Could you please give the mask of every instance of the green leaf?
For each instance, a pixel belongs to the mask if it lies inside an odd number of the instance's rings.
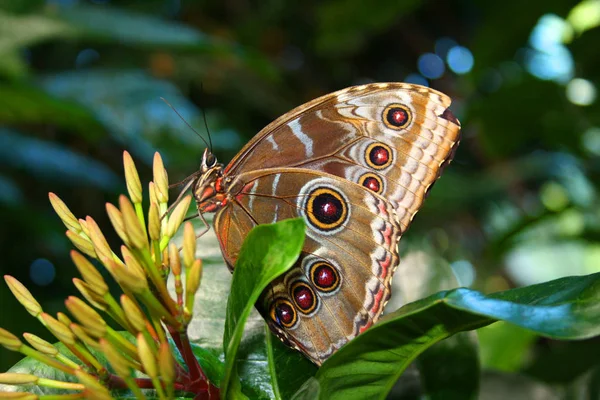
[[[237,363],[236,368],[240,378],[242,387],[243,394],[254,400],[263,399],[271,399],[275,396],[273,390],[268,367],[268,362],[264,324],[264,321],[257,311],[253,309],[244,329],[244,335],[239,347],[237,354]]]
[[[416,364],[420,374],[423,391],[428,399],[435,400],[453,400],[476,399],[479,387],[480,371],[478,345],[476,332],[461,332],[435,344],[418,357]]]
[[[319,398],[320,394],[320,386],[318,381],[314,377],[307,380],[293,397],[290,398],[293,400],[311,400]]]
[[[7,0],[0,0],[0,9],[8,12],[15,13],[23,13],[30,12],[44,6],[45,1],[41,0],[23,0],[19,1]]]
[[[486,296],[476,291],[462,288],[438,293],[425,299],[408,304],[397,311],[385,317],[381,321],[341,349],[323,364],[317,375],[323,393],[327,393],[329,399],[339,399],[384,398],[405,368],[422,352],[434,344],[458,332],[476,329],[500,319],[534,331],[543,336],[560,339],[582,339],[600,335],[600,273],[586,276],[565,278],[545,283],[501,292]]]
[[[508,372],[514,372],[519,371],[527,360],[531,358],[529,350],[538,338],[536,334],[530,331],[508,323],[503,322],[499,322],[478,330],[478,334],[481,345],[481,355],[482,365],[484,369],[490,369]],[[546,362],[545,366],[552,369],[556,368],[556,364],[550,364]],[[510,342],[510,346],[505,345]]]
[[[33,86],[18,84],[1,84],[0,91],[3,95],[0,99],[0,123],[9,124],[46,124],[67,129],[76,133],[90,142],[102,138],[105,134],[106,130],[90,110],[72,100],[56,98]]]
[[[77,33],[77,30],[65,23],[40,15],[14,15],[6,12],[0,11],[0,54],[2,54],[51,39],[71,37]]]
[[[415,363],[419,373],[419,382],[422,394],[431,399],[463,399],[476,398],[479,385],[480,372],[477,335],[473,332],[461,332],[445,340],[435,344],[419,356]],[[392,286],[392,298],[388,306],[387,311],[393,310],[389,305],[399,306],[396,298],[400,297],[404,304],[421,299],[441,291],[453,289],[460,286],[453,269],[445,259],[437,255],[436,249],[430,246],[419,244],[418,249],[410,251],[405,255],[395,274]],[[396,382],[395,387],[406,384],[406,382]]]
[[[305,384],[315,376],[318,368],[303,355],[301,353],[286,346],[266,327],[267,349],[269,361],[269,370],[274,393],[276,399],[288,399],[298,395]]]
[[[94,39],[98,41],[112,40],[128,44],[142,46],[181,48],[210,49],[224,46],[223,42],[216,41],[196,29],[148,15],[124,11],[120,9],[107,7],[95,7],[79,5],[74,7],[63,7],[58,11],[49,7],[45,9],[45,13],[24,15],[15,15],[0,11],[0,53],[13,49],[30,45],[50,39],[76,37],[82,39]]]
[[[192,126],[201,124],[201,114],[199,109],[190,101],[184,97],[182,93],[173,83],[157,78],[138,70],[110,70],[96,69],[92,71],[81,71],[55,74],[43,77],[39,81],[43,89],[67,103],[78,103],[94,114],[95,118],[103,124],[116,141],[126,144],[129,151],[151,164],[151,148],[158,146],[163,149],[163,155],[171,167],[184,164],[189,168],[189,159],[195,159],[201,151],[203,143],[187,128],[185,124],[160,98],[165,98]],[[225,138],[228,143],[235,143],[235,138],[220,131],[213,131],[215,138]],[[216,139],[217,146],[223,144],[222,139]],[[177,153],[177,158],[168,156]]]
[[[16,373],[32,374],[41,377],[49,379],[67,382],[78,382],[76,377],[46,365],[30,357],[25,357],[10,368],[7,372]],[[25,391],[40,395],[63,394],[72,393],[72,391],[41,386],[33,385],[6,385],[0,384],[0,392],[20,392]],[[77,362],[77,358],[61,343],[54,344],[61,353],[66,355],[73,360]],[[105,361],[102,365],[107,365]]]
[[[554,385],[568,384],[596,368],[600,367],[600,343],[596,337],[588,340],[567,342],[561,341],[545,341],[544,346],[545,351],[533,351],[527,354],[526,365],[518,371],[538,381]],[[588,397],[591,398],[600,398],[598,397]]]
[[[0,59],[0,76],[4,77],[8,81],[12,81],[20,79],[24,79],[29,73],[29,67],[27,63],[26,59],[23,53],[15,49],[11,50],[13,51],[8,51],[2,54],[2,56]]]
[[[278,78],[278,72],[269,59],[251,48],[246,48],[235,42],[223,39],[219,36],[209,35],[182,23],[172,22],[156,16],[124,10],[123,8],[86,6],[80,4],[73,7],[65,7],[56,13],[48,12],[44,15],[29,18],[37,18],[41,23],[70,29],[63,35],[70,34],[77,39],[100,43],[107,42],[120,45],[133,46],[137,49],[147,48],[149,49],[172,50],[187,54],[202,54],[211,56],[216,60],[227,58],[232,59],[264,77],[274,79]]]
[[[225,375],[221,387],[222,394],[226,397],[230,387],[237,378],[236,370],[238,350],[246,321],[260,295],[272,280],[292,267],[299,255],[304,242],[304,231],[305,227],[303,219],[292,219],[269,225],[260,225],[251,230],[242,246],[233,276],[231,293],[228,299],[223,344],[226,357]]]
[[[56,14],[56,18],[67,25],[77,28],[86,36],[92,38],[117,40],[121,43],[136,45],[142,45],[166,47],[183,47],[202,48],[215,46],[210,37],[197,30],[187,26],[144,14],[125,11],[114,7],[96,7],[79,5],[75,7],[62,8],[60,12]]]
[[[210,349],[206,349],[193,343],[191,345],[193,354],[199,362],[200,366],[210,382],[219,388],[224,371],[224,363],[219,359],[219,355],[214,351]],[[179,356],[180,362],[184,363],[182,357]],[[176,349],[172,345],[171,347],[178,353]]]

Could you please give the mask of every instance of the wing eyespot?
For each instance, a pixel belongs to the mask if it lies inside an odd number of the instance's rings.
[[[311,281],[320,292],[329,293],[333,292],[340,287],[340,276],[338,270],[330,263],[323,261],[319,261],[312,264],[309,268]]]
[[[384,123],[387,127],[391,129],[398,130],[405,128],[411,123],[412,119],[412,114],[408,107],[402,104],[395,103],[389,105],[384,109],[382,117]]]
[[[314,312],[317,308],[318,304],[318,300],[316,295],[314,291],[305,281],[300,280],[295,282],[291,284],[291,294],[295,305],[298,310],[304,314],[308,315]]]
[[[393,154],[391,148],[387,145],[383,143],[379,142],[375,142],[367,146],[365,153],[365,160],[367,165],[372,168],[377,170],[381,170],[385,169],[391,165],[393,161]]]
[[[290,328],[294,327],[297,322],[297,314],[294,307],[290,301],[285,299],[280,298],[275,300],[272,304],[270,312],[270,316],[272,320],[277,326],[281,327]]]
[[[306,203],[308,221],[316,228],[321,231],[331,231],[341,226],[346,220],[348,216],[348,206],[345,199],[340,193],[333,189],[328,187],[318,187],[309,194],[307,204]]]
[[[359,177],[358,183],[363,186],[372,191],[378,194],[383,193],[384,189],[384,183],[381,177],[375,174],[368,172]]]

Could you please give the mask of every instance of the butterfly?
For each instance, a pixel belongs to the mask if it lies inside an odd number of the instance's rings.
[[[460,138],[460,123],[449,109],[451,101],[448,96],[427,87],[403,83],[374,83],[344,89],[313,100],[281,116],[262,130],[224,168],[208,148],[204,153],[200,169],[190,182],[199,214],[215,213],[214,226],[226,264],[233,271],[244,238],[254,226],[302,216],[307,223],[306,240],[299,259],[289,271],[275,280],[262,294],[256,306],[272,331],[287,345],[300,351],[319,366],[340,347],[367,329],[378,320],[389,298],[392,276],[399,263],[398,242],[422,204],[430,188],[453,157]]]

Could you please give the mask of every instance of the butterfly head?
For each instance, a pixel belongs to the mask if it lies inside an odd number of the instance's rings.
[[[204,152],[198,175],[193,185],[193,191],[198,207],[199,212],[214,212],[223,206],[226,197],[223,185],[223,165],[217,162],[216,158],[207,148]]]

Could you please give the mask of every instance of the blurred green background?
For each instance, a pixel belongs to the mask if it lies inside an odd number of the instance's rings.
[[[204,133],[201,109],[205,110],[217,157],[225,163],[262,127],[286,111],[320,95],[352,85],[378,81],[403,81],[424,84],[449,94],[454,100],[452,108],[463,124],[463,140],[452,166],[447,169],[401,244],[401,251],[419,251],[450,264],[462,284],[486,292],[545,281],[563,276],[600,272],[600,212],[598,194],[600,166],[600,102],[596,97],[600,79],[600,0],[578,2],[551,0],[494,2],[457,0],[439,1],[375,1],[353,0],[312,1],[58,0],[0,0],[0,273],[13,275],[26,284],[51,314],[63,309],[63,298],[76,292],[70,280],[76,274],[67,254],[71,246],[46,197],[49,190],[58,194],[78,217],[92,214],[102,227],[110,227],[103,206],[125,190],[122,178],[122,151],[127,148],[136,160],[143,182],[150,180],[152,155],[157,149],[163,156],[172,181],[183,179],[198,167],[204,143],[158,97],[165,97],[199,132]],[[600,341],[569,343],[541,340],[521,330],[497,324],[480,332],[482,364],[490,378],[483,383],[484,389],[506,374],[521,374],[505,387],[547,390],[567,398],[598,398]],[[0,325],[16,333],[26,331],[48,336],[0,284]],[[6,370],[19,356],[1,350],[0,371]]]

